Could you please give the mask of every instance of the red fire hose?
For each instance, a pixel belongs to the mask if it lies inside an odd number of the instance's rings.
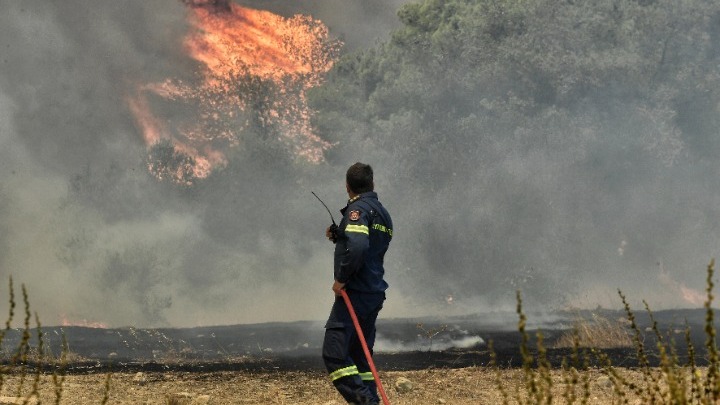
[[[385,405],[391,405],[387,397],[374,364],[373,360],[368,347],[363,333],[357,317],[351,302],[345,290],[340,290],[342,296],[345,302],[352,319],[355,328],[362,346],[366,358],[377,386],[379,392]]]

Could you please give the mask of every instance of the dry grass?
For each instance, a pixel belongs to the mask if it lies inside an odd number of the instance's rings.
[[[573,324],[573,329],[561,335],[554,343],[552,348],[570,348],[574,347],[576,338],[578,346],[587,348],[604,349],[622,347],[633,347],[633,342],[631,336],[627,328],[627,320],[622,320],[613,321],[597,314],[592,314],[592,319],[587,319],[582,317],[578,317]]]

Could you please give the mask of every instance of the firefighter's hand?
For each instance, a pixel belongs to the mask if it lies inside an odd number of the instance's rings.
[[[332,288],[332,289],[336,296],[340,296],[341,294],[341,292],[340,291],[344,289],[345,285],[345,283],[341,283],[336,280],[335,280],[333,285]]]
[[[336,243],[337,239],[337,229],[338,229],[337,225],[333,224],[327,228],[326,231],[326,236],[331,242]]]

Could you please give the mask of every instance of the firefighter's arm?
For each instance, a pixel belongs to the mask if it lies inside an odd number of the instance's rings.
[[[349,211],[347,224],[344,230],[344,233],[347,239],[346,246],[346,250],[342,257],[338,274],[336,281],[343,284],[347,282],[356,271],[362,267],[369,247],[369,229],[366,214],[357,210]]]

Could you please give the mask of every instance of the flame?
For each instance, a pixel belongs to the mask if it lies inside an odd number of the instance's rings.
[[[255,127],[284,144],[290,153],[314,163],[324,161],[324,152],[332,146],[314,133],[310,123],[311,114],[307,104],[306,90],[321,83],[323,75],[331,68],[341,46],[339,41],[329,40],[328,28],[319,21],[302,15],[287,18],[265,11],[242,7],[225,0],[182,0],[188,7],[188,20],[190,29],[183,42],[187,55],[199,64],[196,84],[170,78],[162,82],[137,85],[126,101],[149,148],[148,169],[160,179],[167,178],[179,183],[192,184],[194,179],[207,177],[214,168],[226,164],[225,149],[242,144],[242,132]],[[171,119],[161,118],[153,111],[154,101],[180,104],[186,114]]]
[[[71,321],[64,315],[61,316],[60,326],[66,327],[75,326],[91,328],[95,328],[108,329],[109,327],[107,324],[100,322],[89,321],[85,319],[78,321]]]
[[[686,286],[684,282],[677,281],[670,276],[669,272],[664,269],[662,262],[659,262],[660,272],[658,279],[669,288],[676,290],[684,301],[695,306],[703,306],[706,299],[706,295],[703,292]]]

